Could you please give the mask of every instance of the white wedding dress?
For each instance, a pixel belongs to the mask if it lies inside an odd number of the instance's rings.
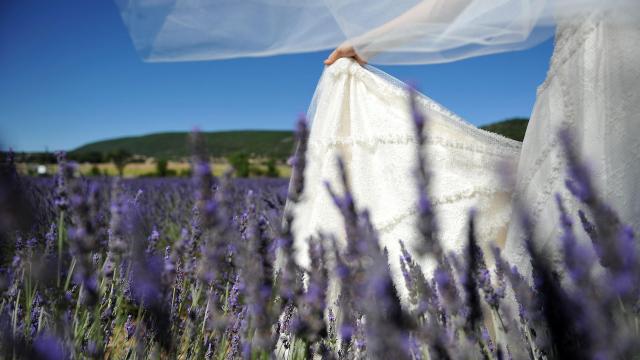
[[[546,80],[538,89],[537,98],[523,143],[514,194],[527,208],[533,221],[535,245],[554,261],[561,261],[559,213],[554,194],[559,193],[574,222],[574,233],[587,244],[591,242],[582,229],[576,210],[584,207],[570,194],[565,185],[566,175],[566,164],[557,134],[561,128],[571,129],[577,151],[590,168],[595,187],[609,205],[613,207],[623,222],[633,226],[637,234],[640,223],[640,20],[640,2],[632,8],[593,12],[569,19],[558,19],[554,50]],[[509,228],[505,252],[508,259],[526,273],[531,273],[523,240],[523,232],[514,220]]]
[[[292,224],[298,263],[307,269],[309,264],[308,240],[319,231],[336,234],[340,244],[344,246],[344,223],[324,184],[325,179],[340,193],[342,189],[336,159],[338,155],[343,156],[356,205],[360,209],[368,209],[382,246],[388,248],[391,267],[396,281],[402,281],[399,266],[400,238],[410,248],[420,237],[416,229],[417,185],[413,173],[416,166],[417,145],[407,90],[401,82],[370,66],[363,67],[350,59],[341,59],[326,68],[320,80],[308,115],[311,123],[303,199],[292,207],[296,218]],[[445,251],[460,251],[467,244],[466,230],[469,210],[474,206],[478,211],[478,234],[483,244],[503,236],[510,218],[510,190],[503,187],[495,170],[503,164],[515,170],[520,152],[521,143],[474,127],[426,96],[420,95],[418,99],[419,109],[428,119],[425,131],[428,136],[428,143],[425,149],[432,174],[431,199],[437,211],[441,240]],[[434,265],[426,258],[422,261],[427,272]]]
[[[558,214],[553,194],[559,192],[568,199],[564,184],[565,171],[557,136],[558,129],[566,125],[573,130],[580,153],[590,160],[599,188],[625,221],[637,226],[640,215],[640,66],[640,29],[637,20],[607,22],[613,15],[624,18],[626,14],[595,12],[581,18],[559,19],[554,52],[546,81],[538,89],[537,99],[523,144],[476,128],[424,95],[419,97],[419,107],[428,119],[426,152],[433,177],[430,193],[436,211],[442,245],[446,251],[460,252],[467,243],[466,231],[469,208],[478,209],[478,239],[484,249],[491,241],[503,246],[506,236],[506,255],[511,262],[527,272],[528,266],[518,222],[512,221],[511,198],[515,196],[528,206],[533,216],[539,246],[548,247],[558,235]],[[301,203],[287,205],[296,216],[292,225],[295,238],[296,260],[305,268],[309,267],[308,242],[319,231],[335,234],[344,246],[343,220],[323,184],[325,180],[341,192],[336,156],[343,156],[357,207],[369,209],[382,246],[388,248],[391,268],[396,282],[403,289],[399,267],[399,240],[403,240],[409,248],[419,237],[416,225],[417,190],[413,174],[417,150],[407,91],[401,82],[370,66],[362,67],[350,59],[342,59],[324,70],[308,114],[311,124],[304,193]],[[497,170],[498,168],[516,171],[515,189],[504,187]],[[420,260],[427,274],[434,267],[432,261],[426,258]],[[574,216],[577,202],[568,200],[567,206]],[[422,84],[425,89],[438,84]]]

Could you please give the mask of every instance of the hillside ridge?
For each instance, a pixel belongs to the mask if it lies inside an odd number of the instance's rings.
[[[229,130],[225,131],[202,132],[209,154],[215,157],[223,157],[236,153],[243,152],[253,156],[273,157],[283,159],[289,156],[293,147],[293,132],[284,130]],[[187,157],[191,154],[189,142],[189,132],[180,132],[176,131],[147,134],[138,136],[130,136],[103,140],[83,145],[71,151],[70,154],[84,154],[95,152],[106,154],[118,150],[125,150],[133,154],[148,157],[172,159],[178,159]]]
[[[214,157],[226,157],[232,154],[245,153],[254,157],[270,157],[283,160],[289,157],[293,153],[294,140],[292,131],[282,130],[227,130],[223,131],[202,132],[206,142],[209,154]],[[189,143],[189,132],[171,131],[101,140],[83,145],[69,152],[72,156],[93,153],[107,154],[120,150],[125,150],[130,153],[146,157],[169,159],[184,159],[191,155]],[[493,132],[518,141],[522,141],[528,122],[527,118],[514,118],[480,126],[480,128]]]

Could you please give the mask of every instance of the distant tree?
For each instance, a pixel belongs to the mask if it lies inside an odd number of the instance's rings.
[[[73,152],[68,155],[68,159],[82,163],[101,163],[105,161],[103,153],[96,151],[92,151],[88,152]]]
[[[266,176],[269,177],[278,177],[280,176],[279,171],[277,167],[276,160],[273,158],[269,158],[266,163],[267,168],[266,172]]]
[[[236,176],[241,177],[247,177],[250,175],[250,171],[249,154],[242,152],[238,152],[228,156],[227,159],[230,164],[234,169],[236,173]]]
[[[86,162],[93,163],[100,163],[104,162],[104,158],[103,153],[96,151],[92,151],[88,153],[87,153],[84,159]]]
[[[119,149],[109,154],[108,158],[114,164],[117,169],[119,175],[121,178],[124,174],[124,170],[126,166],[132,159],[132,154],[123,149]]]
[[[250,168],[249,175],[252,176],[261,177],[266,175],[266,171],[264,170],[259,166],[255,166],[251,164],[250,163]]]
[[[4,164],[8,162],[9,162],[10,157],[9,153],[5,151],[1,151],[0,154],[0,164]]]
[[[146,162],[147,161],[146,157],[142,156],[133,156],[128,163],[136,163],[141,164]]]
[[[90,175],[93,176],[100,176],[101,174],[101,172],[98,166],[94,163],[91,168],[90,171]]]
[[[26,153],[22,153],[16,154],[16,161],[19,162],[33,163],[42,164],[53,164],[57,162],[57,160],[54,154],[46,152]]]
[[[156,163],[156,175],[162,177],[166,177],[168,174],[168,161],[165,159],[159,159]]]

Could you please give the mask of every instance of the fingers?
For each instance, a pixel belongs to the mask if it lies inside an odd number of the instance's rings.
[[[338,49],[335,49],[324,62],[325,65],[330,65],[334,63],[340,57]]]
[[[341,50],[342,49],[338,48],[331,53],[328,58],[324,60],[324,64],[327,65],[331,65],[340,58],[347,57],[353,58],[355,60],[362,66],[367,65],[367,61],[356,53],[354,52],[350,54]]]
[[[367,64],[367,61],[356,53],[353,57],[361,66],[363,66]]]

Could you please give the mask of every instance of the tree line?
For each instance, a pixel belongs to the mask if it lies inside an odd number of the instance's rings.
[[[93,165],[88,175],[96,176],[107,175],[98,168],[98,164],[109,163],[113,164],[119,176],[123,176],[125,171],[126,166],[132,163],[139,163],[147,160],[143,157],[137,156],[124,149],[118,149],[108,153],[103,153],[95,151],[78,153],[74,152],[67,154],[67,159],[80,163],[91,163]],[[255,176],[280,177],[277,160],[272,157],[268,157],[260,162],[252,161],[252,157],[246,152],[235,152],[224,157],[234,169],[236,177],[250,177]],[[16,163],[24,163],[48,165],[56,164],[56,154],[49,152],[20,152],[13,154]],[[190,170],[178,171],[169,168],[169,159],[165,158],[160,158],[155,160],[155,172],[143,176],[156,176],[160,177],[183,176],[190,176]],[[4,160],[10,154],[7,152],[0,152],[0,160]]]

